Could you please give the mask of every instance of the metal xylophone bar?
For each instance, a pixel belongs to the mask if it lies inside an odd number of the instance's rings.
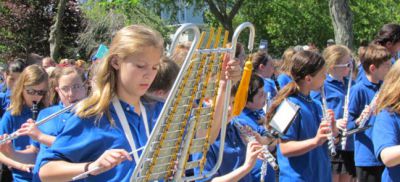
[[[211,29],[205,47],[202,46],[205,35],[203,31],[199,42],[200,34],[197,27],[192,24],[186,24],[179,28],[172,41],[170,52],[174,52],[173,51],[177,42],[177,37],[183,32],[191,29],[195,34],[193,42],[179,74],[157,121],[156,125],[136,166],[133,176],[133,180],[138,181],[150,181],[164,179],[164,180],[183,181],[198,179],[207,176],[212,175],[219,167],[222,157],[222,153],[220,150],[218,162],[211,173],[195,176],[183,177],[186,170],[198,167],[202,169],[205,163],[206,159],[205,155],[208,150],[211,124],[215,110],[212,106],[203,105],[203,101],[210,98],[215,104],[222,65],[222,61],[218,59],[220,54],[225,53],[232,55],[235,50],[238,34],[245,28],[250,27],[250,40],[254,40],[254,27],[249,23],[244,23],[235,31],[232,48],[218,48],[219,38],[215,39],[213,48],[210,48],[213,40],[215,30]],[[221,129],[221,141],[224,142],[227,116],[227,110],[229,98],[225,97]],[[189,155],[198,152],[204,153],[202,160],[187,162]],[[201,129],[207,130],[205,137],[196,138],[196,132]],[[228,34],[225,31],[223,45],[226,45]],[[230,92],[230,81],[228,81],[228,85],[226,90],[228,96]],[[253,41],[249,41],[249,47],[253,47]],[[218,38],[221,33],[221,29],[219,29],[217,35]],[[223,148],[223,142],[219,146]],[[192,58],[193,55],[198,58]]]
[[[146,173],[140,172],[141,176],[147,176],[136,178],[136,180],[143,181],[159,179],[160,174],[167,174],[172,172],[171,167],[164,163],[170,161],[176,161],[177,156],[179,156],[180,147],[176,147],[176,145],[182,137],[182,133],[186,133],[180,128],[185,128],[183,123],[187,122],[191,113],[199,113],[198,121],[200,121],[199,128],[207,128],[209,124],[211,117],[210,111],[212,111],[212,107],[205,107],[193,108],[193,102],[196,100],[202,100],[202,97],[210,97],[216,95],[216,83],[203,84],[204,76],[201,75],[214,74],[220,71],[220,65],[210,64],[206,61],[205,63],[201,63],[201,60],[195,59],[190,64],[189,69],[198,70],[198,74],[188,74],[184,76],[185,84],[179,88],[177,93],[173,102],[177,102],[178,107],[171,108],[169,112],[169,122],[163,123],[160,130],[162,131],[157,136],[159,141],[151,143],[151,149],[149,155],[153,157],[147,158],[142,171],[146,171]],[[198,93],[193,95],[195,89],[203,91]],[[206,140],[204,139],[197,142],[203,144]],[[187,123],[194,123],[193,118]],[[175,153],[177,155],[171,155],[171,153]],[[151,170],[151,174],[147,172]],[[197,151],[202,151],[202,148]],[[199,94],[203,92],[203,95]]]

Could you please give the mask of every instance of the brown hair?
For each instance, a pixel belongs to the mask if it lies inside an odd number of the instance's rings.
[[[255,53],[254,53],[252,57],[253,58],[252,60],[253,68],[253,72],[257,72],[260,65],[265,65],[270,61],[272,61],[272,58],[264,51],[259,51]]]
[[[386,43],[390,42],[393,44],[394,44],[400,41],[400,25],[398,24],[390,23],[392,24],[387,24],[383,25],[373,42],[375,44],[385,46]]]
[[[267,120],[266,126],[269,127],[269,122],[272,118],[276,111],[276,110],[283,100],[299,91],[298,83],[308,75],[314,76],[325,66],[325,62],[322,56],[314,52],[310,51],[300,51],[293,55],[292,60],[293,60],[293,64],[291,67],[290,73],[294,81],[290,82],[290,83],[279,91],[266,115],[266,122]]]
[[[148,90],[148,92],[154,92],[152,91],[162,90],[168,92],[172,87],[178,74],[180,69],[178,65],[168,57],[164,56],[161,60],[161,62],[158,68],[157,74],[153,82]]]
[[[58,83],[61,77],[66,75],[75,74],[79,76],[81,78],[82,82],[85,82],[85,77],[82,71],[81,71],[77,68],[73,66],[68,66],[70,67],[56,67],[56,68],[52,73],[50,76],[49,86],[50,90],[49,91],[49,104],[52,105],[57,103],[58,101],[59,103],[59,97],[55,89],[59,85]]]
[[[379,45],[371,44],[366,48],[363,58],[362,65],[366,73],[370,73],[369,67],[371,66],[369,65],[375,65],[375,67],[379,68],[380,65],[387,61],[391,59],[391,55],[389,51],[384,47]]]

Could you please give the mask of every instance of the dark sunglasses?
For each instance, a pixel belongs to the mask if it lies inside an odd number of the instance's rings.
[[[35,95],[42,96],[46,95],[47,91],[48,90],[40,90],[30,89],[26,89],[27,94],[31,95]]]

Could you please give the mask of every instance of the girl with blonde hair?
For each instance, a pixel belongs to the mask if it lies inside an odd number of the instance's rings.
[[[328,69],[327,77],[324,83],[324,90],[328,109],[332,109],[334,111],[334,115],[337,122],[337,126],[342,129],[347,128],[347,118],[343,118],[345,99],[347,92],[349,81],[352,81],[350,73],[350,70],[353,66],[353,62],[351,52],[346,46],[340,45],[332,45],[323,50],[323,56],[326,62]],[[345,150],[341,150],[342,146],[337,147],[338,151],[337,155],[331,158],[332,166],[333,180],[334,182],[341,181],[351,181],[351,179],[356,177],[356,172],[354,160],[354,141],[352,135],[351,137],[347,137]],[[318,93],[316,97],[320,99],[320,95]]]
[[[377,103],[377,112],[376,120],[375,124],[373,128],[372,139],[375,155],[385,166],[384,172],[383,172],[381,180],[385,182],[396,181],[400,181],[400,155],[398,151],[400,150],[400,64],[398,60],[396,62],[387,75],[385,76],[384,83],[382,86],[382,91],[378,98]]]
[[[0,134],[10,134],[18,130],[24,122],[33,117],[33,113],[31,109],[34,103],[40,106],[46,106],[45,102],[48,88],[48,76],[44,69],[37,65],[31,65],[23,71],[18,79],[12,92],[11,103],[7,111],[4,115],[0,123]],[[12,167],[12,172],[14,181],[32,181],[32,174],[29,172],[32,165],[28,165],[15,161],[2,153],[0,155],[0,162]],[[12,141],[12,147],[16,150],[24,150],[30,143],[30,138],[27,136],[22,136]]]
[[[163,40],[160,33],[142,25],[132,25],[123,28],[116,33],[111,43],[108,56],[99,63],[98,68],[93,78],[92,91],[88,98],[78,103],[75,109],[75,115],[68,119],[66,125],[49,150],[44,154],[42,159],[39,163],[40,168],[39,173],[40,179],[44,181],[70,181],[72,177],[95,168],[100,168],[90,174],[86,181],[130,181],[136,163],[139,159],[141,152],[136,150],[145,145],[152,129],[164,103],[159,103],[150,110],[146,102],[142,102],[142,97],[148,90],[156,75],[158,66],[163,52]],[[230,65],[226,70],[232,72],[227,76],[241,77],[238,73],[231,70],[237,71],[236,65]],[[133,152],[133,161],[128,152]]]

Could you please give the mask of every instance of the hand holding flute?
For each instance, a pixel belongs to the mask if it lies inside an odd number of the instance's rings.
[[[48,121],[66,112],[71,110],[75,105],[76,104],[71,104],[70,106],[66,107],[63,109],[43,119],[39,121],[34,123],[34,124],[36,127],[42,124],[43,124]],[[0,145],[3,144],[8,141],[11,140],[18,138],[20,136],[18,132],[20,130],[16,130],[18,131],[12,133],[5,138],[1,140],[0,141]]]
[[[335,122],[334,121],[334,117],[333,112],[332,110],[328,110],[326,100],[324,89],[322,86],[321,92],[322,106],[323,120],[325,120],[320,123],[327,122],[330,131],[327,131],[328,145],[329,151],[330,149],[330,154],[331,156],[335,156],[337,152],[336,151],[335,141],[335,137],[333,137],[333,132],[334,134],[335,129],[337,129],[335,125],[331,123]]]

